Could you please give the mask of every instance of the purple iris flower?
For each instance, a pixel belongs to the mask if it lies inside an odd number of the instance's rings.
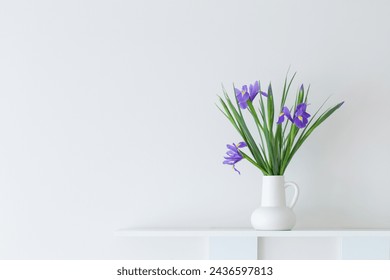
[[[248,88],[247,85],[243,85],[242,88],[242,90],[235,88],[235,92],[239,105],[242,109],[246,109],[247,107],[247,102],[249,98]]]
[[[234,170],[240,174],[240,171],[235,168],[235,164],[241,160],[243,159],[243,157],[240,153],[238,149],[238,148],[242,148],[247,146],[245,142],[239,142],[237,146],[236,144],[231,145],[227,144],[228,151],[227,151],[224,162],[223,160],[223,164],[225,164],[232,165]]]
[[[249,100],[252,102],[255,98],[259,92],[264,96],[267,97],[268,95],[267,93],[260,90],[260,85],[258,80],[254,84],[250,84],[249,86],[249,90],[248,92],[248,87],[247,85],[243,85],[241,90],[235,88],[235,91],[236,95],[239,105],[242,109],[246,109],[247,107],[247,101]]]
[[[279,118],[277,122],[277,124],[280,124],[284,122],[285,117],[286,117],[291,121],[293,122],[293,120],[290,113],[289,109],[285,106],[284,106],[281,113],[280,112]]]
[[[250,84],[249,89],[249,98],[252,102],[258,93],[259,93],[260,89],[259,82],[257,81],[253,84],[254,85]]]
[[[307,105],[306,103],[302,103],[298,105],[297,104],[296,112],[295,112],[293,121],[298,128],[303,128],[307,125],[308,121],[308,119],[311,115],[310,114],[306,112]]]
[[[252,102],[257,95],[260,92],[263,96],[268,97],[268,95],[267,93],[260,90],[260,86],[259,81],[255,81],[254,85],[250,84],[249,89],[249,97]]]
[[[307,104],[305,103],[302,103],[298,104],[294,114],[294,115],[293,119],[288,108],[287,107],[283,107],[282,111],[279,116],[279,118],[276,124],[280,124],[284,122],[286,116],[291,122],[292,122],[299,128],[305,128],[308,123],[308,119],[311,115],[310,114],[306,112]]]

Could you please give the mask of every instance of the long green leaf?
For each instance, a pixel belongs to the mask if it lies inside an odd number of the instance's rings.
[[[290,87],[297,73],[295,72],[287,85],[287,78],[288,74],[286,76],[284,85],[282,98],[281,101],[280,111],[281,111],[285,104],[288,94]],[[286,88],[286,84],[287,86]]]
[[[274,116],[274,101],[272,87],[270,82],[268,89],[267,105],[268,119],[268,126],[270,133],[271,135],[273,130]]]

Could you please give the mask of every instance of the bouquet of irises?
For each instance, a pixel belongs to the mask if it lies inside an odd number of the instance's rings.
[[[305,91],[303,84],[299,87],[295,100],[295,104],[290,108],[286,106],[286,102],[290,88],[295,76],[295,74],[289,79],[286,77],[284,84],[280,107],[275,110],[274,97],[271,84],[269,84],[267,92],[261,90],[259,81],[255,81],[254,84],[247,85],[243,85],[241,90],[233,86],[235,94],[234,100],[231,99],[223,87],[224,97],[219,97],[221,107],[218,107],[241,136],[242,141],[236,144],[227,145],[228,150],[225,157],[224,164],[232,165],[235,171],[240,172],[235,168],[236,163],[243,159],[247,160],[263,172],[264,176],[283,175],[292,158],[305,141],[314,130],[338,109],[342,106],[344,101],[328,109],[321,113],[320,112],[326,101],[322,105],[314,114],[313,116],[307,112],[308,106],[308,96],[310,87]],[[246,121],[245,111],[248,111],[247,115],[253,120],[258,134],[256,137],[251,133]],[[254,103],[258,95],[258,106],[256,109]],[[244,152],[243,148],[248,148],[249,152]],[[277,120],[275,117],[275,111],[278,115]]]

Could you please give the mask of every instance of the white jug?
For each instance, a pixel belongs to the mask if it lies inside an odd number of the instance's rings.
[[[299,192],[298,186],[292,182],[285,182],[284,176],[263,176],[262,194],[261,201],[261,206],[256,209],[252,214],[251,221],[252,226],[257,230],[290,230],[294,227],[296,220],[295,215],[292,210],[298,198]],[[290,186],[294,188],[294,195],[290,204],[286,206],[285,189]]]

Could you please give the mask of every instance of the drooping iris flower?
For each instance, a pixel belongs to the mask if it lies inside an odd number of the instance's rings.
[[[285,117],[295,124],[298,128],[305,128],[308,123],[308,119],[311,115],[310,114],[306,112],[307,104],[305,103],[302,103],[298,104],[294,114],[294,115],[293,119],[288,108],[287,107],[283,107],[282,111],[279,116],[279,118],[276,124],[280,124],[284,122]]]
[[[307,125],[308,121],[308,119],[311,115],[310,114],[306,112],[307,105],[306,103],[302,103],[298,105],[297,104],[296,112],[295,112],[293,121],[298,128],[303,128]]]
[[[228,151],[227,151],[224,162],[223,160],[223,164],[225,164],[232,165],[234,170],[240,174],[240,171],[235,168],[235,164],[241,160],[243,159],[243,157],[240,153],[238,149],[239,148],[243,148],[247,146],[245,142],[239,142],[237,145],[233,143],[233,145],[227,144]]]

